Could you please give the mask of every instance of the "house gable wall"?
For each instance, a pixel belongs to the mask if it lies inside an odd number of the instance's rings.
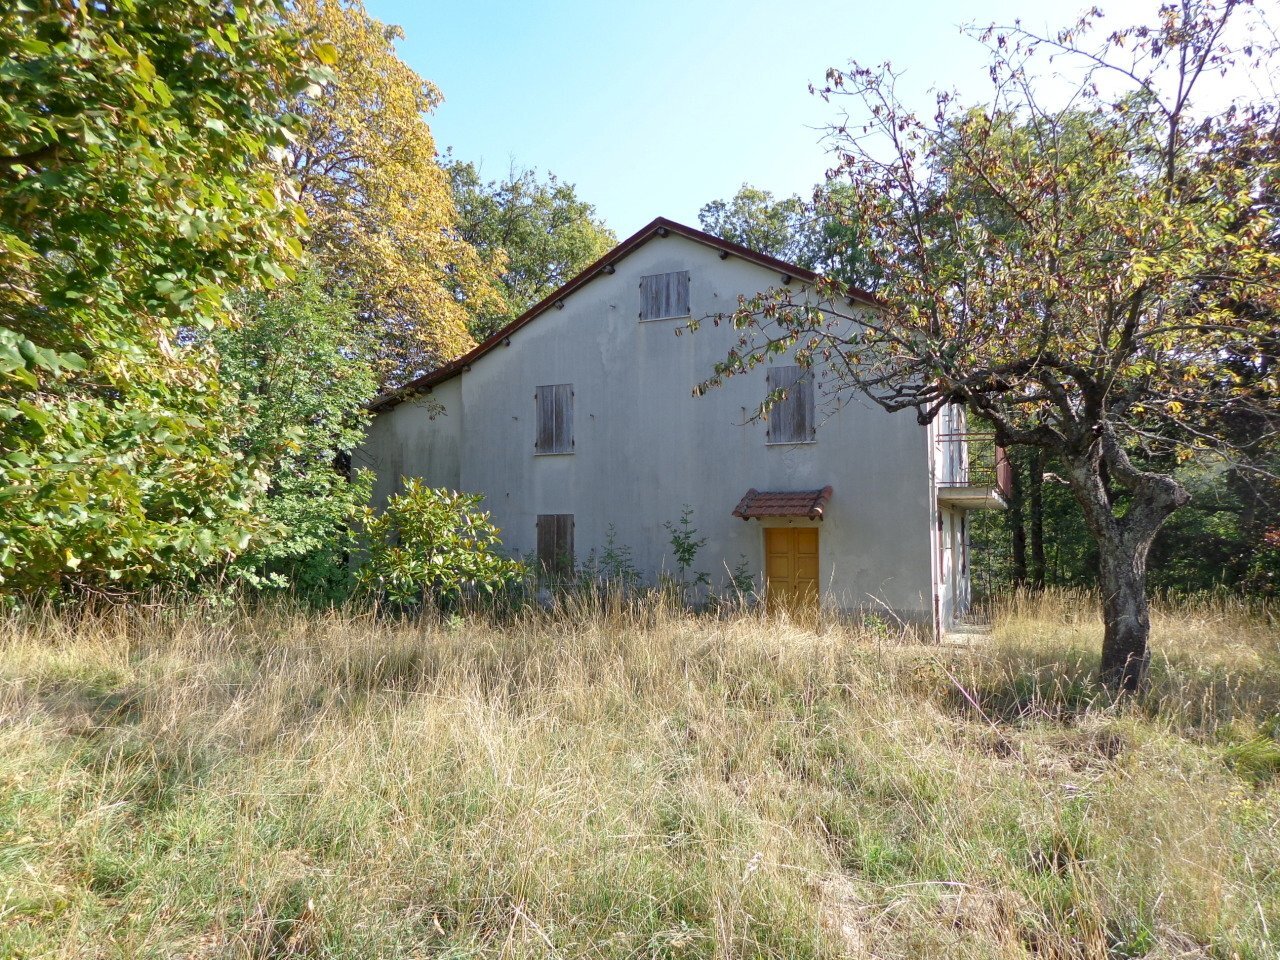
[[[594,547],[598,556],[612,523],[617,543],[629,547],[639,569],[651,577],[674,568],[665,521],[676,521],[687,502],[700,536],[708,537],[697,564],[719,586],[741,557],[757,577],[764,564],[761,522],[736,519],[730,513],[747,490],[835,489],[823,521],[790,521],[820,527],[821,580],[827,600],[847,609],[883,605],[924,621],[932,617],[930,534],[932,492],[926,431],[908,414],[889,414],[855,399],[829,417],[820,386],[817,440],[812,444],[766,445],[765,424],[747,422],[767,391],[763,366],[695,399],[691,392],[736,341],[736,331],[706,322],[698,332],[675,335],[686,320],[639,321],[641,276],[689,270],[691,313],[696,317],[734,310],[739,294],[749,295],[779,283],[780,274],[735,256],[722,260],[715,248],[674,234],[652,239],[616,263],[616,273],[597,277],[511,335],[511,343],[478,357],[468,370],[434,387],[432,397],[446,406],[446,415],[430,422],[411,400],[380,414],[359,461],[378,460],[435,483],[483,493],[508,549],[531,556],[536,550],[536,515],[574,513],[576,555],[580,563]],[[535,457],[535,391],[540,385],[573,384],[573,454]]]
[[[380,412],[373,417],[364,444],[353,458],[353,466],[372,470],[376,477],[372,497],[372,504],[380,510],[390,495],[402,489],[402,477],[420,477],[430,486],[461,490],[461,440],[463,431],[462,378],[455,378],[432,387],[431,393],[413,397],[403,403]]]

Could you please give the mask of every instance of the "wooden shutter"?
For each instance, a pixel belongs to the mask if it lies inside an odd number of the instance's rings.
[[[571,453],[574,447],[573,428],[573,389],[571,384],[537,386],[535,393],[536,424],[535,451],[541,454],[552,454]]]
[[[786,396],[771,407],[768,416],[767,440],[771,443],[797,443],[814,440],[816,433],[816,410],[813,372],[796,365],[768,367],[766,378],[768,391],[785,390]]]
[[[537,515],[537,556],[540,569],[543,575],[559,579],[571,577],[575,569],[574,552],[574,515],[570,514]]]
[[[641,320],[649,320],[690,316],[689,286],[690,276],[688,270],[641,277],[641,308],[639,316]]]

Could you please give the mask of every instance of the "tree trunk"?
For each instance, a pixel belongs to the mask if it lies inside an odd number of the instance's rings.
[[[1024,586],[1027,580],[1026,545],[1026,535],[1023,512],[1023,500],[1020,457],[1010,457],[1010,485],[1008,500],[1007,522],[1011,531],[1012,563],[1012,581],[1015,586]]]
[[[1046,582],[1046,567],[1044,545],[1043,477],[1045,464],[1044,451],[1036,447],[1032,452],[1032,459],[1030,471],[1030,540],[1031,550],[1030,577],[1033,588],[1037,590],[1043,590]]]
[[[1106,685],[1119,691],[1130,692],[1139,690],[1145,683],[1150,657],[1148,642],[1150,630],[1149,608],[1146,593],[1146,547],[1135,551],[1123,543],[1100,545],[1100,580],[1104,620],[1104,635],[1099,679]]]
[[[1066,476],[1099,550],[1099,574],[1104,620],[1104,635],[1099,680],[1117,692],[1136,692],[1144,686],[1149,662],[1150,619],[1146,593],[1146,563],[1151,544],[1166,518],[1191,498],[1185,489],[1170,476],[1136,470],[1106,425],[1100,427],[1101,438],[1084,452],[1061,457]],[[1117,502],[1113,484],[1123,487],[1128,503]]]

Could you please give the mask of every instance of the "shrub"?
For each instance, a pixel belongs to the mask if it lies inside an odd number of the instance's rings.
[[[710,578],[706,572],[694,571],[691,581],[689,575],[698,555],[707,542],[707,538],[698,536],[698,529],[693,525],[692,518],[693,510],[690,505],[684,504],[679,522],[665,522],[664,526],[670,533],[670,542],[677,566],[678,576],[672,583],[679,594],[682,602],[688,602],[690,589],[697,590],[698,587],[710,585]]]
[[[257,587],[289,587],[301,596],[320,603],[341,600],[349,590],[348,527],[353,514],[369,501],[372,477],[359,470],[351,476],[335,462],[335,451],[342,460],[363,441],[369,418],[365,405],[378,389],[368,349],[361,343],[353,302],[343,294],[325,290],[320,273],[306,269],[292,282],[265,293],[242,293],[236,302],[243,321],[238,327],[215,331],[210,338],[218,354],[220,378],[236,389],[236,448],[271,475],[267,496],[259,498],[254,506],[266,529],[230,569],[235,577]]]
[[[401,605],[428,601],[447,608],[470,596],[491,595],[520,581],[526,572],[522,564],[502,554],[499,530],[479,508],[484,496],[428,487],[418,479],[407,478],[404,492],[391,496],[381,514],[368,507],[362,512],[366,557],[356,576],[357,584]]]

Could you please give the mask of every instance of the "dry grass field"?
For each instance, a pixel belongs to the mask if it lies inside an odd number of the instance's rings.
[[[0,957],[493,958],[805,957],[1274,958],[1280,950],[1280,631],[1271,611],[1229,600],[1171,603],[1157,609],[1152,692],[1139,703],[1111,705],[1089,685],[1100,633],[1089,597],[1053,594],[1001,605],[992,643],[961,651],[913,644],[881,629],[586,605],[510,618],[395,623],[353,613],[315,614],[278,607],[254,611],[184,602],[95,612],[12,615],[0,625]]]

